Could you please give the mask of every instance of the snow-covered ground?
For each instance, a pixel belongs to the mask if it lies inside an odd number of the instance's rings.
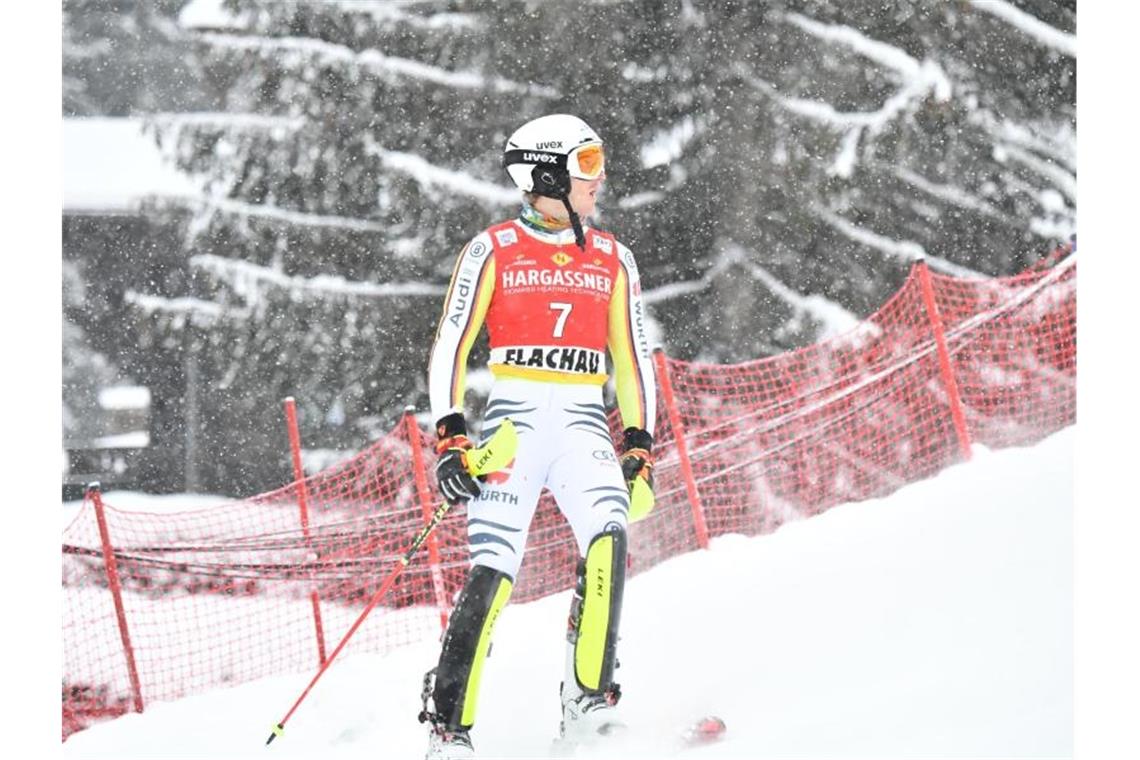
[[[976,450],[975,460],[909,486],[884,499],[842,506],[761,537],[721,536],[708,550],[677,557],[629,581],[623,615],[620,670],[625,718],[634,727],[632,744],[612,753],[625,758],[667,755],[675,728],[707,712],[724,717],[729,730],[721,743],[684,752],[691,757],[1057,757],[1073,753],[1073,427],[1029,449]],[[282,737],[266,749],[264,741],[310,680],[312,673],[285,674],[148,708],[73,735],[62,747],[66,758],[228,757],[416,758],[422,756],[425,730],[415,721],[422,675],[439,653],[434,638],[384,656],[357,655],[334,663],[290,720]],[[566,593],[531,603],[508,606],[497,625],[495,647],[486,667],[474,740],[483,757],[544,758],[557,727]],[[106,499],[117,506],[155,509],[153,499],[110,493]]]

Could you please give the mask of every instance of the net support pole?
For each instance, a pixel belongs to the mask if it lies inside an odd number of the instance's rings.
[[[423,441],[421,431],[414,415],[414,407],[406,406],[404,414],[404,422],[412,455],[417,496],[421,504],[425,521],[429,521],[435,510],[432,500],[423,452]],[[427,538],[428,560],[434,593],[440,617],[441,634],[446,631],[449,615],[446,592],[440,561],[440,554],[437,535],[433,531]]]
[[[703,549],[708,548],[709,540],[702,501],[695,480],[685,438],[685,432],[680,416],[666,362],[664,351],[659,347],[654,349],[653,356],[657,372],[658,380],[670,425],[674,433],[674,439],[679,461],[680,468],[692,514],[698,546]]]
[[[108,585],[113,598],[115,611],[132,691],[135,713],[143,713],[143,704],[140,681],[122,598],[120,579],[110,537],[103,504],[101,498],[100,486],[97,481],[87,485],[85,498],[90,499],[93,503],[100,535]]]
[[[969,461],[972,455],[970,437],[964,413],[941,318],[938,310],[932,281],[928,267],[924,259],[919,259],[914,265],[920,282],[925,308],[935,340],[941,378],[947,394],[953,424],[959,448],[964,461]]]
[[[307,548],[311,546],[311,539],[308,508],[309,497],[307,481],[305,480],[301,458],[301,448],[298,421],[294,397],[287,397],[284,401],[284,406],[295,481],[297,485],[297,493],[303,537]],[[320,666],[326,663],[326,649],[318,590],[314,588],[310,594]]]

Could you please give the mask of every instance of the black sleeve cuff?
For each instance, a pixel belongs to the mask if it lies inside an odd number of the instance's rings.
[[[622,448],[622,452],[637,448],[641,448],[648,452],[652,452],[653,436],[645,430],[640,428],[629,427],[624,430],[624,438]]]

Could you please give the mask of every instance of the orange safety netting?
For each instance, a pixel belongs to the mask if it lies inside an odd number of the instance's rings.
[[[961,279],[934,274],[919,262],[899,291],[874,314],[847,333],[787,354],[731,366],[690,363],[657,355],[659,402],[655,467],[657,507],[630,529],[633,574],[726,533],[761,534],[790,518],[814,515],[836,504],[881,496],[964,458],[970,441],[993,448],[1029,444],[1075,421],[1075,256],[1049,269],[1001,279]],[[397,428],[350,460],[272,493],[196,511],[160,515],[104,508],[105,538],[92,498],[63,534],[63,735],[157,700],[168,700],[275,674],[314,671],[351,626],[382,579],[390,572],[440,497],[429,474],[435,458],[426,436],[408,415]],[[385,652],[410,642],[439,638],[441,620],[461,587],[467,568],[464,508],[453,510],[341,653]],[[574,539],[549,495],[544,492],[512,599],[525,602],[572,587],[577,556]],[[107,547],[118,579],[109,572]]]

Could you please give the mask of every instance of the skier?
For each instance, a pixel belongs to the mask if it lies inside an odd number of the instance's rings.
[[[560,690],[563,736],[568,741],[586,739],[612,723],[621,688],[613,681],[626,564],[629,493],[637,477],[650,486],[656,391],[634,254],[611,235],[587,224],[605,176],[603,140],[578,117],[555,113],[523,124],[507,141],[501,163],[524,195],[519,217],[489,227],[469,241],[458,256],[429,361],[430,402],[438,436],[436,474],[442,494],[452,502],[466,502],[471,568],[445,634],[437,667],[425,674],[421,721],[430,722],[428,760],[474,757],[471,739],[481,674],[497,616],[507,603],[523,556],[528,529],[543,486],[550,490],[573,531],[578,549],[577,583],[568,621],[565,677]],[[493,387],[484,413],[482,435],[485,440],[509,417],[519,430],[519,448],[512,466],[482,481],[470,477],[462,461],[471,446],[463,407],[466,363],[471,346],[484,323],[488,329]],[[620,458],[614,450],[603,403],[607,347],[613,364],[617,402],[624,429]]]

